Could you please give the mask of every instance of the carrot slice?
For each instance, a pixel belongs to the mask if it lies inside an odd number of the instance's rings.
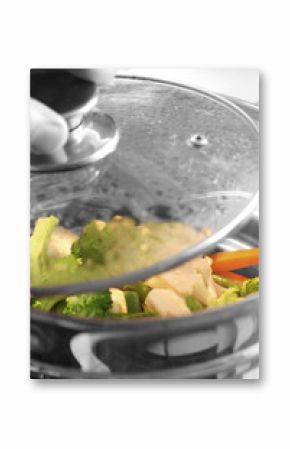
[[[222,272],[217,272],[213,273],[216,274],[225,278],[228,279],[232,280],[236,282],[241,283],[250,279],[251,278],[246,277],[236,273],[232,272],[226,272],[220,271]]]
[[[254,249],[235,251],[224,252],[216,253],[209,256],[212,258],[212,268],[213,272],[218,273],[227,271],[231,271],[252,266],[259,265],[259,248],[254,248]]]

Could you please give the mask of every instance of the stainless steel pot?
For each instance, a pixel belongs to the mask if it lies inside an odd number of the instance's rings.
[[[155,80],[120,78],[115,88],[102,97],[103,109],[117,119],[121,132],[120,146],[113,156],[111,168],[100,179],[98,165],[93,165],[92,176],[96,181],[86,183],[89,164],[71,172],[70,180],[75,178],[75,191],[67,177],[63,185],[58,181],[54,184],[54,176],[61,180],[60,173],[45,173],[46,179],[42,185],[43,175],[37,174],[32,178],[40,188],[34,188],[32,221],[39,215],[53,213],[60,216],[65,226],[76,228],[88,220],[89,215],[97,213],[104,219],[111,217],[112,213],[131,215],[140,220],[156,218],[161,220],[176,219],[196,225],[212,225],[216,232],[210,246],[204,248],[233,250],[258,245],[259,231],[258,217],[253,215],[246,226],[244,221],[254,206],[258,184],[257,109],[254,105],[238,104],[243,111],[219,97],[182,86]],[[258,295],[247,298],[238,304],[221,309],[197,313],[191,317],[176,319],[150,319],[123,321],[75,319],[51,313],[31,311],[31,377],[47,378],[238,378],[258,363]],[[136,173],[139,161],[154,173],[155,184],[145,179],[142,170]],[[167,172],[163,173],[153,161],[161,161],[166,159]],[[175,265],[197,254],[192,253],[175,258]],[[179,169],[178,182],[172,185],[175,169]],[[78,173],[83,173],[81,190],[78,184]],[[187,160],[191,161],[196,178],[186,164]],[[256,267],[249,274],[254,277],[258,272]],[[160,128],[158,121],[159,115],[164,126]],[[172,267],[165,261],[164,270]],[[162,200],[166,207],[158,209]],[[208,191],[215,193],[210,197],[206,196]],[[248,212],[241,218],[240,212]],[[226,235],[235,228],[234,234]],[[238,232],[237,225],[243,226]]]
[[[31,311],[31,376],[38,378],[187,378],[240,378],[245,373],[258,365],[259,351],[259,322],[258,318],[259,308],[258,296],[255,295],[238,304],[217,310],[197,313],[191,317],[175,319],[155,319],[133,320],[128,322],[105,320],[74,319],[58,315]],[[217,249],[226,250],[248,248],[258,245],[259,231],[258,217],[254,216],[248,224],[236,234],[220,242]],[[249,275],[254,276],[258,274],[255,268]]]

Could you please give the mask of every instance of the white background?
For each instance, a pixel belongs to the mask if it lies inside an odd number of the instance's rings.
[[[132,447],[136,448],[181,447],[224,448],[287,447],[289,440],[288,394],[289,390],[289,315],[289,205],[289,69],[288,65],[289,15],[286,9],[288,2],[232,1],[130,1],[114,2],[107,0],[101,5],[95,1],[41,1],[21,2],[11,1],[2,7],[1,16],[1,177],[1,282],[2,288],[1,327],[1,424],[0,443],[3,448],[41,448]],[[29,278],[28,255],[29,210],[28,69],[32,66],[68,66],[91,67],[98,65],[150,67],[253,68],[261,71],[262,147],[261,185],[262,199],[261,232],[263,292],[261,312],[262,382],[175,381],[112,382],[29,381]]]
[[[225,68],[227,69],[217,67],[208,69],[186,67],[172,68],[155,68],[157,67],[145,68],[130,69],[126,68],[117,70],[122,74],[129,74],[140,75],[155,78],[168,80],[193,86],[228,96],[240,98],[248,102],[259,103],[259,70],[242,68]]]

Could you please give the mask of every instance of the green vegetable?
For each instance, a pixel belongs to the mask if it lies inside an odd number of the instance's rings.
[[[63,300],[59,302],[53,307],[52,311],[58,313],[58,314],[62,314],[64,309],[66,306],[66,300]]]
[[[97,224],[97,220],[93,220],[87,225],[85,227],[79,239],[72,244],[71,252],[76,258],[80,258],[85,261],[89,259],[97,263],[104,263],[105,259],[105,255],[108,250],[114,245],[115,239],[111,229],[107,224],[102,230]]]
[[[144,303],[145,300],[147,296],[151,289],[151,287],[150,287],[143,282],[140,281],[133,284],[126,285],[124,288],[125,291],[136,291],[142,303]]]
[[[177,252],[187,247],[192,243],[196,243],[196,234],[190,226],[185,225],[178,223],[153,223],[149,222],[138,225],[131,219],[124,217],[115,217],[103,226],[96,220],[91,221],[84,229],[79,239],[73,243],[71,251],[76,258],[81,258],[83,263],[83,268],[88,268],[94,265],[93,278],[117,276],[125,272],[135,271],[150,265],[173,255]]]
[[[84,282],[92,280],[103,279],[118,276],[126,272],[133,272],[170,257],[189,246],[196,243],[196,233],[190,226],[179,223],[153,223],[149,222],[138,225],[131,219],[122,217],[114,217],[110,222],[104,223],[97,220],[91,221],[84,229],[78,240],[73,243],[70,256],[55,259],[47,257],[47,245],[52,232],[58,223],[58,219],[54,217],[40,218],[32,235],[31,268],[31,286],[50,285]],[[146,294],[145,290],[140,296],[140,300]]]
[[[239,295],[239,288],[237,287],[231,287],[226,290],[220,297],[215,300],[210,304],[209,308],[221,307],[226,305],[235,303],[239,301],[240,300]]]
[[[213,279],[215,282],[217,284],[225,288],[234,287],[239,286],[239,284],[233,281],[222,276],[216,275],[212,275]]]
[[[85,294],[76,296],[66,297],[66,305],[61,313],[68,315],[83,317],[91,318],[98,317],[105,317],[111,308],[113,303],[109,292],[101,292],[103,293]]]
[[[128,313],[137,313],[142,312],[142,310],[138,294],[134,291],[125,291],[124,293],[127,306]]]
[[[31,284],[36,285],[42,283],[49,263],[47,255],[47,250],[49,241],[52,233],[57,225],[58,225],[59,221],[56,217],[52,216],[49,217],[39,218],[36,222],[34,230],[30,240],[30,262]]]
[[[32,307],[39,310],[46,311],[50,311],[54,309],[58,303],[63,302],[64,297],[62,296],[52,296],[54,297],[49,297],[36,299],[32,301]]]
[[[51,236],[59,221],[56,217],[51,216],[38,219],[35,225],[33,233],[30,240],[30,259],[31,285],[33,286],[49,284],[72,282],[76,282],[83,278],[81,263],[77,258],[72,255],[59,258],[50,258],[47,254],[48,247]]]
[[[244,297],[252,293],[258,292],[259,290],[259,277],[254,277],[256,278],[253,278],[244,282],[243,283],[240,289],[240,296]]]
[[[199,301],[194,297],[193,296],[189,296],[185,299],[186,303],[186,304],[189,309],[194,312],[203,309],[203,307]]]

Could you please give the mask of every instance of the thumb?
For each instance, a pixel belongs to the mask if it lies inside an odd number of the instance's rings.
[[[66,122],[61,116],[45,105],[34,99],[30,99],[30,135],[31,151],[36,154],[47,155],[52,162],[65,162],[67,158],[63,147],[67,140],[68,134],[68,130]]]

